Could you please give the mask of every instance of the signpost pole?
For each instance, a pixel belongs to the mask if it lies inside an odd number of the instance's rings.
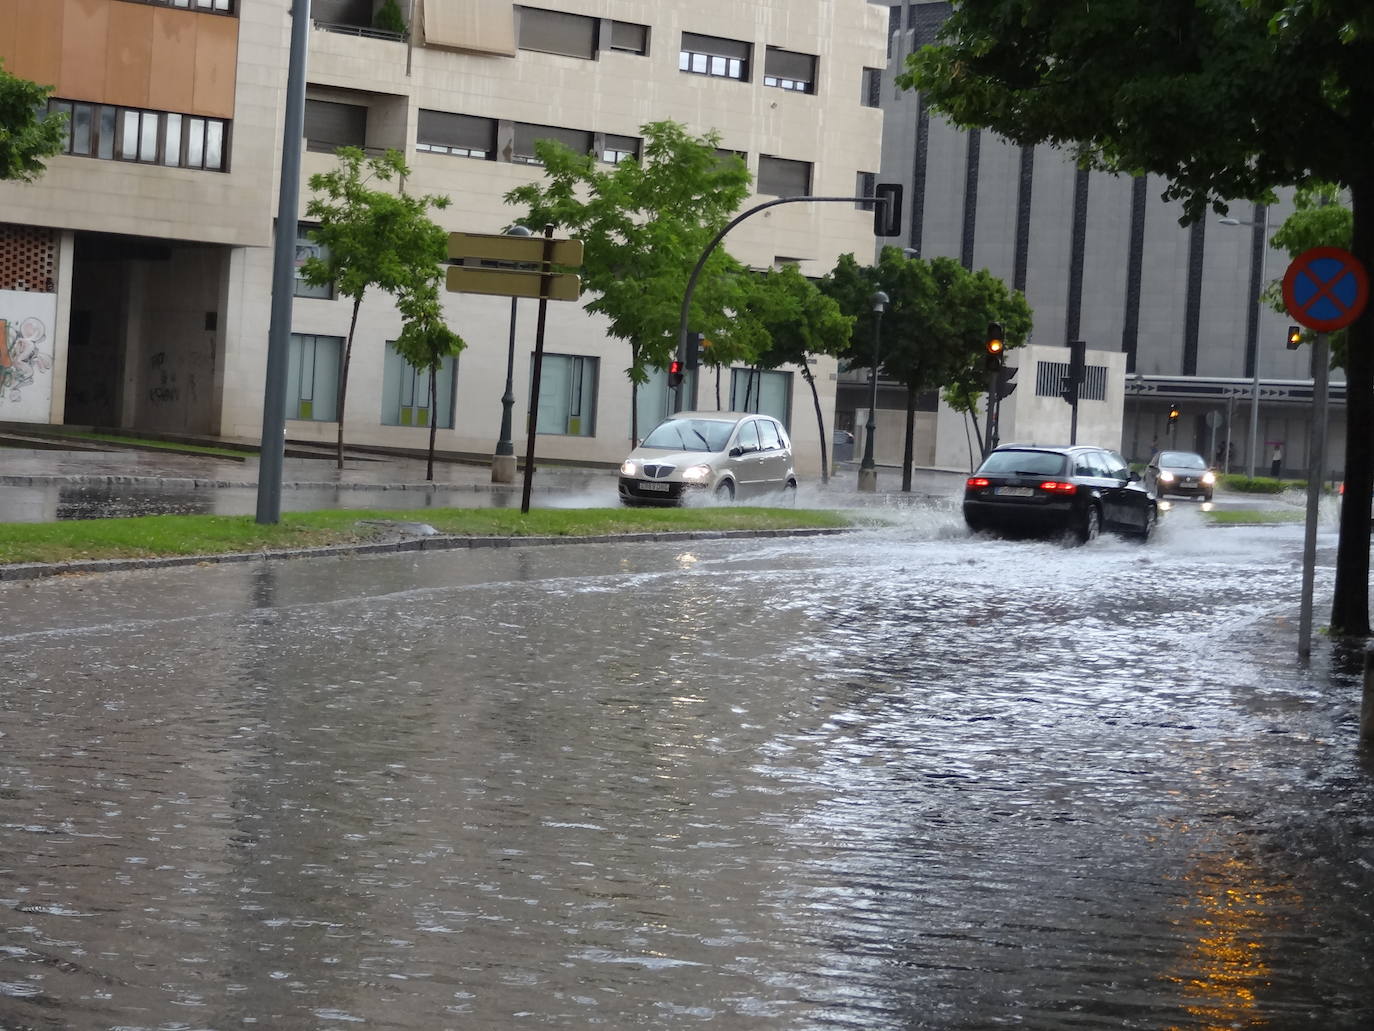
[[[550,224],[544,227],[544,247],[541,268],[541,283],[537,319],[535,347],[531,377],[531,393],[529,405],[529,421],[522,493],[521,513],[527,515],[529,511],[533,477],[544,342],[549,290],[553,276],[551,269],[554,245],[553,235],[554,227]]]
[[[1310,659],[1317,523],[1326,459],[1329,364],[1329,342],[1327,333],[1316,333],[1313,358],[1314,364],[1313,411],[1309,437],[1309,458],[1307,476],[1307,497],[1304,539],[1298,648],[1298,656],[1304,660]]]

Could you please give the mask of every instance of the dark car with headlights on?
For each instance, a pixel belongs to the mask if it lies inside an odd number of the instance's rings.
[[[1170,494],[1200,498],[1205,501],[1211,501],[1216,478],[1214,473],[1199,453],[1166,450],[1155,453],[1146,469],[1145,480],[1147,486],[1160,499]]]
[[[1092,446],[1057,447],[1019,444],[1003,446],[991,451],[966,483],[962,505],[965,521],[971,530],[1042,536],[1068,534],[1085,543],[1103,530],[1149,539],[1155,528],[1159,511],[1154,497],[1117,451]]]

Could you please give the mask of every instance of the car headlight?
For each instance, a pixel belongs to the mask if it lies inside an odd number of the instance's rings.
[[[620,470],[621,474],[630,477],[637,475],[637,466],[635,462],[628,460],[621,465]]]
[[[1163,470],[1158,475],[1159,481],[1166,483],[1172,482],[1175,478],[1171,472]]]
[[[684,480],[689,483],[704,483],[710,479],[713,471],[710,465],[704,464],[699,464],[685,468],[682,474]]]
[[[1215,482],[1215,474],[1211,471],[1207,471],[1202,475],[1201,480],[1202,484],[1209,486],[1213,485]]]

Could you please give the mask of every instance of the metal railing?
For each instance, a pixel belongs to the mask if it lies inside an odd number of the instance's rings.
[[[315,28],[324,31],[357,36],[367,38],[404,42],[408,36],[408,32],[396,32],[364,26],[341,23],[324,22],[317,20],[313,22]]]

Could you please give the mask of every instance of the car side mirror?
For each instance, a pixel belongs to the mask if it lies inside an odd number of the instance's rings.
[[[1142,479],[1141,473],[1132,470],[1129,474],[1127,482],[1140,482]]]
[[[730,457],[737,458],[744,454],[744,447],[737,445],[731,448],[729,452]]]

